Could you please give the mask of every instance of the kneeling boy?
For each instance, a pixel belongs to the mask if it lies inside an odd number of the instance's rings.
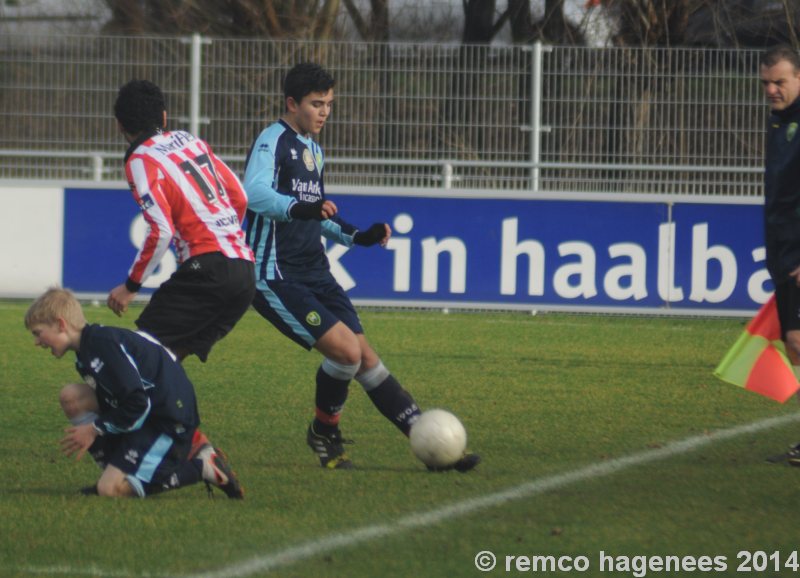
[[[50,349],[54,357],[61,358],[70,350],[76,353],[76,368],[85,383],[67,385],[61,390],[60,401],[66,415],[72,424],[61,443],[64,453],[79,459],[88,451],[104,471],[96,485],[83,492],[107,496],[146,496],[204,481],[221,489],[229,498],[243,498],[243,490],[222,454],[197,429],[200,422],[194,388],[176,357],[147,333],[87,323],[80,304],[70,291],[53,287],[37,299],[26,312],[25,324],[35,338],[35,345]]]

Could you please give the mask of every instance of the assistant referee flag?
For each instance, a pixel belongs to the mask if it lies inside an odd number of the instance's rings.
[[[722,380],[773,399],[782,403],[789,399],[800,387],[792,366],[786,355],[784,345],[782,340],[774,294],[763,306],[748,324],[745,330],[725,356],[713,373]]]

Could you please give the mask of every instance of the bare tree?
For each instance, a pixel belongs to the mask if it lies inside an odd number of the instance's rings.
[[[387,42],[390,37],[389,14],[389,0],[370,0],[370,12],[369,16],[365,18],[354,1],[355,0],[343,0],[347,11],[359,35],[363,40],[370,41]]]
[[[112,17],[106,28],[106,32],[143,33],[182,33],[197,32],[227,36],[267,36],[273,38],[304,38],[326,40],[334,37],[336,20],[340,12],[341,0],[309,0],[301,3],[291,0],[228,0],[224,2],[212,0],[105,0],[111,10]]]
[[[462,39],[463,44],[487,44],[491,42],[497,30],[495,24],[496,3],[495,0],[462,0],[465,18]]]
[[[618,24],[618,33],[615,39],[618,44],[625,45],[664,46],[679,46],[683,43],[690,13],[700,4],[709,0],[605,0],[604,4],[615,17]]]
[[[525,44],[540,40],[552,44],[583,44],[584,40],[578,29],[567,21],[564,11],[564,0],[545,0],[545,13],[541,19],[535,19],[532,13],[531,0],[508,0],[505,10],[498,13],[495,0],[463,0],[465,23],[462,39],[464,44],[489,44],[508,22],[511,30],[512,41],[517,44]]]

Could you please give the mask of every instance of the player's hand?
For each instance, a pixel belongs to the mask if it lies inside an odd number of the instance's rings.
[[[129,291],[125,284],[121,284],[113,289],[109,294],[107,300],[107,305],[117,316],[121,317],[123,313],[127,310],[129,304],[135,297],[136,293]]]
[[[358,245],[365,246],[371,246],[378,243],[383,247],[385,247],[391,235],[391,229],[388,224],[382,223],[375,223],[364,231],[357,231],[353,237],[353,242]]]
[[[293,205],[289,212],[290,216],[294,219],[305,220],[316,220],[320,221],[331,218],[338,212],[338,208],[333,201],[321,199],[313,203],[304,203],[298,202]]]
[[[75,456],[79,461],[94,442],[98,434],[92,423],[70,427],[65,429],[66,435],[61,441],[61,447],[64,454],[69,457]]]

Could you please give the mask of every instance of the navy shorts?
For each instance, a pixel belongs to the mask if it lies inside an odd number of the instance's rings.
[[[140,496],[144,495],[143,484],[169,485],[171,476],[178,467],[187,461],[191,446],[191,442],[194,430],[188,431],[180,435],[170,435],[146,421],[140,429],[126,434],[114,435],[107,434],[97,438],[89,451],[92,456],[101,467],[112,465],[124,472],[129,482]]]
[[[788,331],[800,330],[800,290],[793,279],[779,283],[775,283],[775,289],[776,305],[781,328],[782,337],[784,340]]]
[[[232,330],[250,306],[255,290],[254,263],[243,259],[230,259],[219,253],[209,253],[187,259],[154,293],[136,322],[138,328],[152,335],[168,348],[184,350],[196,355],[204,362],[214,344]]]
[[[311,349],[318,339],[324,335],[336,322],[341,321],[357,335],[364,332],[355,309],[346,293],[332,277],[317,281],[291,281],[287,280],[259,281],[253,304],[255,309],[285,335],[306,349]]]

